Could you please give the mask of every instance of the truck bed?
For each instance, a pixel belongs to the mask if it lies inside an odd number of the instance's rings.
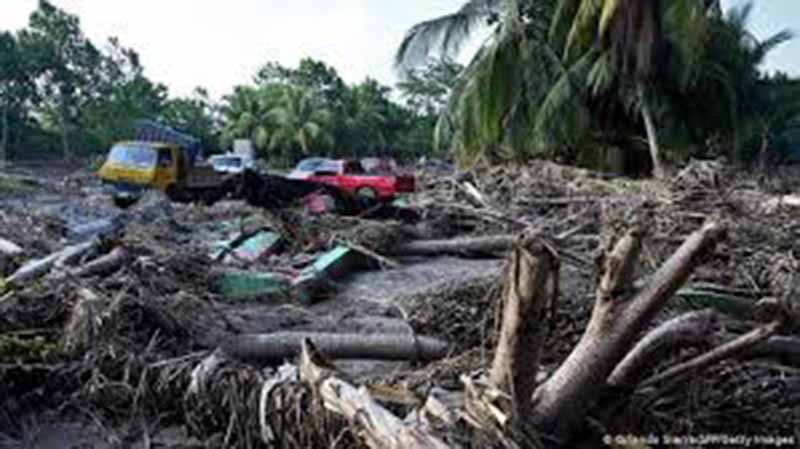
[[[236,174],[226,173],[215,171],[211,166],[203,166],[199,167],[193,167],[189,170],[185,179],[185,188],[190,189],[203,189],[219,187],[229,180],[239,175]]]

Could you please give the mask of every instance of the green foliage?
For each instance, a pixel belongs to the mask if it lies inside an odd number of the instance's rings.
[[[759,42],[746,29],[750,5],[722,14],[718,2],[687,0],[657,1],[619,0],[470,0],[456,13],[421,23],[410,29],[397,54],[398,68],[404,73],[414,66],[424,66],[432,57],[451,56],[475,29],[484,24],[492,29],[490,38],[472,59],[443,109],[436,131],[437,141],[456,153],[464,164],[480,159],[501,160],[576,154],[586,148],[600,148],[607,145],[638,149],[645,128],[642,116],[653,120],[668,150],[677,146],[703,147],[710,138],[722,138],[734,159],[753,151],[752,129],[764,130],[765,120],[782,129],[792,121],[764,119],[776,115],[762,99],[764,88],[759,68],[767,53],[793,36],[785,31]],[[657,134],[647,132],[651,145],[658,146]],[[793,113],[777,113],[781,117],[793,117]],[[715,99],[698,103],[697,98]],[[796,106],[779,108],[796,111]]]
[[[465,67],[447,58],[429,63],[421,69],[412,69],[403,74],[403,79],[398,83],[397,87],[409,107],[420,115],[431,116],[438,116],[446,104],[448,97],[456,84],[458,77]]]
[[[277,163],[292,163],[300,158],[311,155],[325,155],[333,157],[358,157],[380,155],[408,158],[430,153],[435,119],[433,115],[422,113],[412,106],[405,108],[391,100],[391,89],[370,78],[356,85],[347,85],[333,68],[320,61],[306,58],[295,69],[273,62],[265,64],[254,77],[254,85],[239,86],[222,100],[222,141],[225,146],[240,138],[251,139],[261,152]],[[425,70],[415,71],[414,75],[422,80],[437,80],[442,83],[450,82],[444,72],[452,73],[458,69],[456,65],[449,63],[445,66],[435,66],[431,68],[437,74],[430,74]],[[423,89],[412,94],[419,103],[433,104],[442,100],[442,91]]]
[[[45,0],[41,0],[37,10],[31,15],[28,27],[15,34],[0,32],[0,146],[0,150],[20,158],[60,154],[67,158],[105,152],[114,141],[130,138],[135,120],[146,118],[159,118],[171,125],[187,129],[197,134],[209,147],[217,146],[217,128],[208,94],[197,94],[191,98],[169,100],[166,86],[147,79],[137,53],[113,38],[102,48],[96,46],[83,33],[79,18],[62,10]]]
[[[334,142],[330,130],[332,122],[332,113],[327,108],[318,93],[309,88],[289,85],[283,90],[283,94],[277,105],[266,113],[274,126],[270,134],[268,148],[273,151],[283,150],[282,156],[284,160],[294,159],[296,155],[308,156],[313,152],[323,151],[333,146]]]

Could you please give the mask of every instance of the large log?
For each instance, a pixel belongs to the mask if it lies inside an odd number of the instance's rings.
[[[72,276],[83,277],[111,272],[121,267],[131,260],[130,253],[123,247],[117,247],[108,254],[97,258],[71,271]]]
[[[226,355],[241,360],[266,364],[283,362],[300,354],[302,341],[308,338],[328,356],[335,359],[417,360],[426,361],[442,358],[448,354],[451,346],[447,343],[433,338],[399,334],[387,335],[372,335],[292,332],[278,332],[271,334],[241,335],[230,340],[222,345],[222,349]]]
[[[448,445],[430,433],[428,429],[421,424],[406,423],[376,402],[366,388],[358,388],[336,376],[335,370],[325,366],[321,356],[308,341],[304,340],[302,344],[302,351],[299,370],[301,380],[316,390],[321,398],[326,409],[343,416],[355,425],[358,434],[371,449],[448,449]]]
[[[712,310],[705,310],[696,312],[689,312],[664,323],[647,334],[627,355],[616,367],[608,379],[608,384],[615,386],[635,385],[645,369],[655,364],[663,355],[682,346],[701,343],[707,341],[717,321],[717,314]]]
[[[15,244],[15,243],[0,237],[0,256],[16,256],[21,255],[23,251],[22,248]]]
[[[397,246],[392,250],[392,254],[398,256],[433,256],[450,254],[455,255],[490,254],[507,251],[511,248],[517,236],[515,235],[495,235],[497,236],[459,238],[446,240],[424,240],[408,242]]]
[[[7,279],[6,283],[11,286],[18,287],[22,287],[35,280],[45,275],[55,267],[63,267],[73,264],[82,258],[98,251],[102,244],[101,240],[95,239],[89,242],[68,246],[43,258],[31,261],[22,266]]]
[[[757,328],[735,339],[694,358],[670,368],[642,382],[638,387],[643,388],[667,381],[674,381],[701,370],[729,358],[746,353],[766,341],[779,330],[783,323],[779,320]]]
[[[550,378],[536,389],[533,399],[533,414],[535,423],[543,430],[559,437],[568,437],[584,420],[587,412],[596,402],[613,370],[631,349],[639,335],[666,303],[685,282],[699,261],[699,256],[712,249],[724,234],[723,226],[712,222],[690,236],[684,243],[660,268],[642,289],[634,288],[634,272],[641,246],[642,230],[636,226],[622,238],[611,253],[605,257],[593,313],[587,328],[576,347]]]
[[[499,337],[490,374],[490,379],[494,385],[510,393],[515,412],[519,417],[527,414],[530,408],[530,400],[534,391],[539,363],[540,350],[543,343],[547,308],[553,306],[557,277],[554,273],[558,266],[556,256],[544,242],[535,236],[525,236],[520,239],[511,254],[501,301],[502,312]],[[553,285],[553,292],[548,291],[548,284]]]

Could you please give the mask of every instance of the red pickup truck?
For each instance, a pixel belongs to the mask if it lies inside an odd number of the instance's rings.
[[[416,188],[416,181],[413,175],[398,174],[385,168],[392,164],[381,165],[381,170],[367,173],[359,160],[348,159],[334,160],[322,158],[312,158],[301,161],[297,166],[287,177],[291,179],[297,179],[321,183],[337,187],[348,193],[358,196],[383,201],[392,200],[397,194],[414,192]]]

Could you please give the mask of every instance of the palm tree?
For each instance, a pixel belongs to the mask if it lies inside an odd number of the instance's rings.
[[[322,147],[330,147],[334,144],[331,132],[332,114],[326,109],[315,95],[308,89],[286,85],[280,104],[269,111],[268,116],[275,126],[269,141],[269,149],[284,149],[288,157],[292,149],[299,148],[303,155],[309,155],[312,149]]]
[[[425,61],[431,54],[453,52],[482,22],[493,27],[490,37],[464,72],[439,123],[437,136],[468,159],[494,153],[525,157],[569,146],[580,146],[591,130],[600,128],[602,134],[633,127],[645,131],[656,176],[663,174],[658,128],[686,125],[659,112],[672,108],[672,102],[684,100],[699,83],[713,82],[725,91],[730,105],[736,102],[728,67],[714,62],[719,55],[708,52],[708,44],[721,29],[714,26],[714,19],[719,16],[719,1],[673,0],[668,2],[657,0],[471,0],[455,13],[419,24],[409,31],[397,54],[397,65],[402,69]]]
[[[269,143],[271,124],[268,113],[270,109],[269,96],[265,93],[264,88],[259,88],[248,86],[237,86],[232,94],[223,98],[224,103],[221,109],[225,123],[222,132],[222,140],[227,145],[239,138],[251,139],[255,147],[261,150],[265,150]]]

